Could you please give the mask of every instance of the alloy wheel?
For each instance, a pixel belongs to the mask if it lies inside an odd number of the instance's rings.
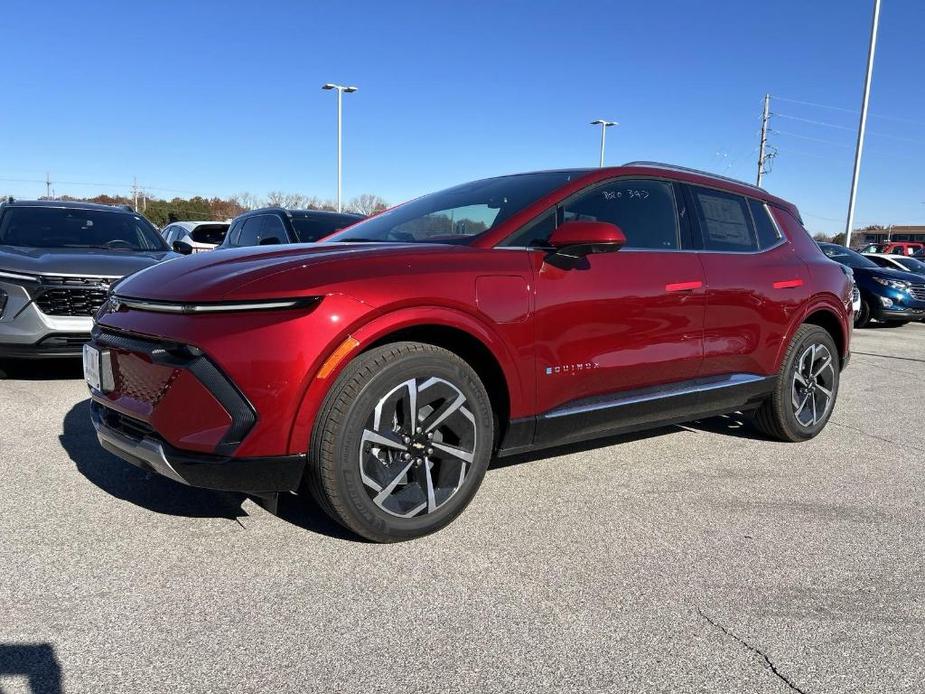
[[[397,517],[410,518],[435,512],[462,487],[475,456],[477,433],[475,418],[467,405],[467,399],[459,388],[445,379],[435,377],[411,378],[393,388],[379,400],[368,418],[361,438],[359,454],[359,469],[362,481],[372,501],[383,511]]]
[[[805,428],[813,428],[828,415],[833,403],[833,392],[836,380],[834,360],[830,350],[823,344],[810,344],[796,361],[792,382],[791,392],[794,415],[798,423]]]

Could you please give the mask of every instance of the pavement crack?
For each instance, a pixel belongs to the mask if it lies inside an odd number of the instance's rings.
[[[829,424],[851,430],[861,434],[880,441],[904,449],[909,449],[920,452],[925,451],[922,447],[896,441],[891,439],[867,432],[860,428],[830,420]]]
[[[920,358],[896,356],[897,355],[889,355],[874,353],[852,351],[852,355],[858,355],[869,356],[886,359],[890,359],[923,363],[925,363],[925,359]]]
[[[706,614],[698,607],[697,609],[698,613],[704,620],[727,636],[733,639],[761,658],[774,675],[778,678],[792,690],[801,694],[806,694],[806,692],[797,686],[791,679],[781,672],[764,652],[738,636],[730,630]]]

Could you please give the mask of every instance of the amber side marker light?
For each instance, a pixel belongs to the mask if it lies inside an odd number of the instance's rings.
[[[318,372],[317,378],[323,379],[329,376],[350,352],[351,352],[359,345],[359,341],[349,335],[323,363]]]

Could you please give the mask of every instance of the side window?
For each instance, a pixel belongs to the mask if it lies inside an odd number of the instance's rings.
[[[162,235],[168,244],[172,244],[173,240],[172,235],[175,227],[171,225],[167,227],[167,228],[163,230]]]
[[[536,246],[541,247],[548,246],[549,237],[556,228],[556,209],[551,209],[541,215],[536,219],[526,225],[498,245],[505,247],[521,247]]]
[[[891,252],[892,254],[899,255],[905,255],[905,248],[901,246],[896,246]]]
[[[595,187],[563,206],[562,218],[564,222],[575,220],[582,221],[600,221],[612,223],[620,227],[627,239],[626,248],[662,250],[677,250],[679,246],[679,227],[673,185],[662,181],[642,179],[638,180],[619,180]]]
[[[766,205],[759,201],[750,199],[749,204],[757,233],[759,245],[761,249],[769,248],[779,243],[782,238],[778,229],[770,217],[769,211]]]
[[[703,237],[704,247],[706,251],[733,252],[753,252],[759,249],[751,222],[750,215],[745,198],[737,195],[700,187],[691,188],[698,210],[698,216]]]
[[[259,233],[258,244],[266,245],[274,243],[282,244],[288,242],[288,235],[285,227],[281,219],[274,215],[267,215],[263,217],[264,222]]]
[[[243,221],[239,220],[233,222],[227,233],[227,244],[223,244],[227,247],[233,247],[237,245],[237,240],[243,225]]]
[[[246,219],[237,238],[233,240],[233,245],[240,247],[257,245],[259,237],[260,229],[262,228],[264,216],[258,215]]]

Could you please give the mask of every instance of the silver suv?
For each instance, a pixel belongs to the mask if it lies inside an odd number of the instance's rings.
[[[104,301],[110,285],[124,276],[176,256],[150,222],[128,208],[66,201],[11,201],[0,204],[0,358],[80,356],[83,343],[88,340],[94,314]]]

